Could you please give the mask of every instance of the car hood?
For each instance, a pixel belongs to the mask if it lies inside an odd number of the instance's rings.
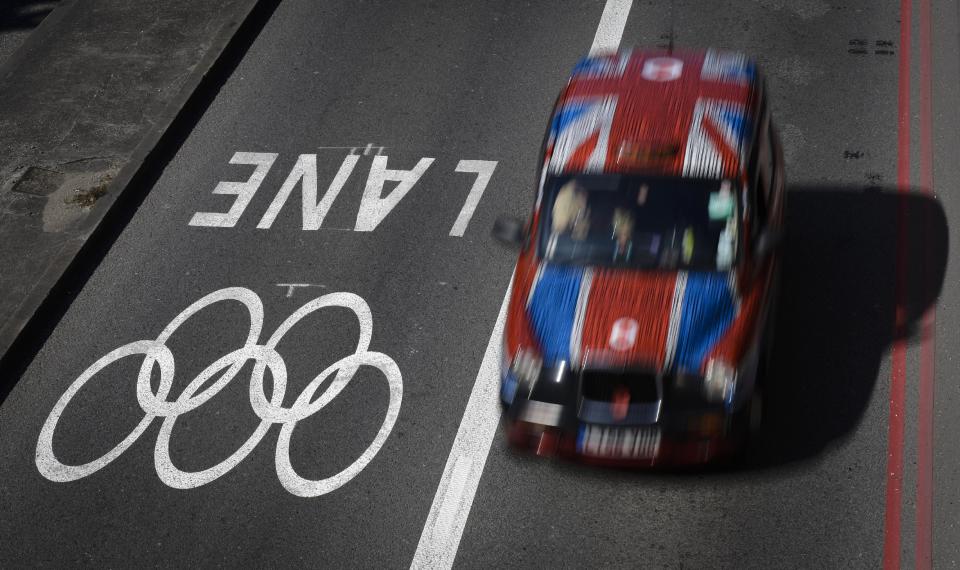
[[[734,272],[643,271],[562,266],[543,264],[537,270],[526,305],[527,317],[547,365],[564,360],[582,366],[633,366],[656,370],[672,368],[697,373],[718,342],[728,333],[741,305]]]

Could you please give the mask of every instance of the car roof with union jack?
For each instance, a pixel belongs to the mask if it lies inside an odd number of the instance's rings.
[[[588,57],[577,64],[555,107],[545,148],[545,166],[550,174],[586,172],[631,172],[703,178],[730,178],[742,175],[754,133],[761,83],[755,63],[743,54],[714,50],[687,51],[625,50],[614,53]]]

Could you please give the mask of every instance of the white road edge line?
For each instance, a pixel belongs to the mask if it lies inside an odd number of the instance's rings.
[[[506,292],[474,385],[427,518],[410,569],[452,569],[459,545],[499,421],[501,413],[498,397],[502,348],[502,336],[513,277]],[[590,51],[591,55],[618,49],[633,0],[607,0]]]

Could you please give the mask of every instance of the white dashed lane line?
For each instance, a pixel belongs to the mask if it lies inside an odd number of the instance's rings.
[[[510,291],[508,287],[466,408],[418,544],[411,568],[447,569],[452,567],[466,523],[501,414],[498,398],[502,336]],[[633,0],[607,0],[590,50],[591,54],[617,50]]]

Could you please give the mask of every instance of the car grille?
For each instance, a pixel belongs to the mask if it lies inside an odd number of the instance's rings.
[[[655,457],[659,449],[661,437],[661,432],[658,426],[619,427],[583,424],[580,428],[577,440],[577,451],[586,456],[631,459],[647,459]]]
[[[615,395],[624,390],[629,392],[629,402],[634,403],[646,403],[655,402],[660,399],[657,378],[655,374],[643,371],[619,370],[614,371],[606,370],[593,370],[587,369],[582,372],[582,378],[581,389],[583,397],[591,400],[603,402],[612,402]]]

